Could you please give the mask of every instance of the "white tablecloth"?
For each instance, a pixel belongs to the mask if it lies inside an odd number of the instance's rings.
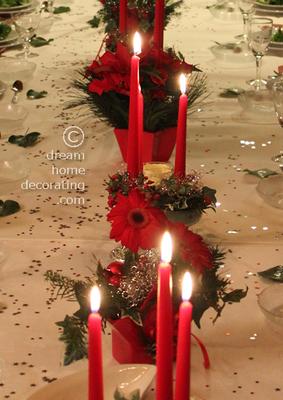
[[[19,100],[30,111],[23,127],[1,130],[0,155],[2,159],[23,158],[30,171],[27,179],[31,182],[50,182],[60,179],[51,174],[52,163],[45,156],[52,151],[67,151],[62,139],[63,130],[71,125],[81,126],[87,138],[80,150],[86,156],[82,163],[71,161],[53,161],[56,167],[85,167],[87,175],[74,178],[86,183],[85,206],[57,204],[62,196],[77,196],[72,193],[21,190],[19,181],[9,193],[1,194],[1,198],[11,198],[19,201],[23,210],[13,216],[0,219],[0,237],[6,253],[6,259],[1,266],[0,302],[7,306],[0,313],[0,399],[22,400],[49,381],[79,370],[84,361],[63,368],[63,345],[58,340],[58,330],[54,323],[76,309],[76,304],[61,301],[49,304],[50,290],[42,275],[48,269],[59,270],[70,276],[84,276],[95,268],[92,253],[106,261],[109,250],[116,245],[108,240],[109,226],[105,220],[107,195],[102,184],[108,175],[122,166],[118,149],[111,129],[90,115],[83,118],[74,110],[63,110],[64,105],[72,95],[71,83],[76,71],[94,58],[102,40],[103,31],[89,28],[86,22],[96,13],[98,6],[90,1],[80,2],[76,0],[70,2],[71,12],[63,15],[55,21],[50,32],[43,35],[55,39],[49,46],[38,48],[37,69],[33,80],[25,83],[25,89],[48,90],[48,96],[40,101]],[[185,1],[181,16],[173,20],[166,31],[165,42],[181,51],[189,62],[198,64],[208,75],[210,96],[202,112],[192,115],[188,124],[188,168],[201,171],[204,183],[217,189],[219,206],[216,213],[208,212],[193,229],[202,234],[212,243],[217,243],[233,252],[228,252],[223,273],[230,274],[236,287],[250,286],[248,296],[239,304],[227,306],[218,322],[212,326],[211,314],[205,316],[199,335],[208,347],[212,363],[211,371],[203,370],[199,350],[194,346],[192,364],[192,387],[194,392],[207,400],[234,398],[234,399],[282,400],[283,382],[282,370],[283,352],[280,335],[270,330],[257,304],[257,295],[266,284],[255,275],[257,271],[282,263],[282,211],[267,206],[256,192],[257,179],[245,176],[243,169],[276,168],[271,160],[282,144],[282,133],[273,114],[265,120],[244,115],[236,99],[222,99],[218,96],[222,89],[232,86],[245,86],[245,82],[256,74],[254,64],[222,64],[215,61],[209,49],[215,41],[223,42],[231,40],[242,31],[241,19],[227,23],[214,18],[206,8],[207,1],[191,1]],[[7,137],[13,133],[22,133],[27,129],[42,132],[42,141],[32,148],[22,149],[7,143]],[[266,56],[263,63],[264,75],[271,74],[281,62],[280,57]],[[104,346],[105,365],[112,363],[110,336],[106,335]],[[243,140],[256,142],[252,145],[243,144]],[[9,92],[2,101],[8,101]]]

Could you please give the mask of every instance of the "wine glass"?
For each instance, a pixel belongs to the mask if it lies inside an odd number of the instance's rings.
[[[238,0],[238,6],[242,14],[243,20],[243,33],[242,38],[243,38],[242,42],[243,44],[246,48],[248,51],[248,24],[250,19],[254,12],[254,0]]]
[[[282,173],[280,173],[261,180],[260,181],[257,186],[257,191],[266,202],[272,206],[279,209],[283,209],[283,173]],[[272,88],[273,100],[275,111],[280,125],[283,129],[283,77],[278,77],[275,81]],[[282,172],[283,172],[283,149],[271,159],[276,162],[280,168]]]
[[[40,21],[40,12],[36,11],[18,16],[15,22],[16,31],[23,40],[24,52],[19,54],[18,56],[21,57],[23,56],[26,59],[32,57],[39,56],[35,53],[31,53],[30,48],[30,42],[36,31],[39,25]]]
[[[256,79],[248,83],[254,86],[256,90],[260,90],[265,86],[267,82],[261,78],[262,59],[268,49],[268,46],[270,42],[272,37],[273,21],[269,18],[264,18],[256,17],[250,19],[249,26],[248,37],[249,45],[255,57],[256,61]]]
[[[272,87],[273,96],[273,100],[275,111],[280,125],[283,129],[283,77],[278,77],[275,81]],[[273,157],[272,160],[279,164],[279,166],[283,172],[283,148],[279,153],[279,154]]]

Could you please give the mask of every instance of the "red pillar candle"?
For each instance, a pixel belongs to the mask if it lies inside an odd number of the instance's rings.
[[[163,49],[164,35],[164,29],[165,9],[165,0],[156,0],[155,6],[155,10],[154,31],[154,44],[157,48],[161,50]]]
[[[186,94],[186,78],[184,74],[181,74],[180,79],[180,86],[181,94],[179,100],[178,120],[177,127],[176,149],[175,162],[175,171],[174,169],[175,176],[184,177],[186,174],[186,140],[187,118],[187,114],[188,98]]]
[[[98,312],[100,305],[100,294],[97,286],[92,288],[90,297],[91,307],[91,312],[88,319],[88,332],[89,336],[88,345],[88,352],[89,374],[89,383],[88,400],[103,400],[103,377],[102,354],[101,325],[101,318]]]
[[[130,93],[129,116],[128,138],[127,161],[127,168],[128,172],[131,177],[137,177],[140,170],[139,151],[139,137],[141,130],[141,98],[140,100],[141,93],[139,81],[139,62],[140,60],[137,54],[141,53],[141,37],[137,31],[134,36],[134,54],[131,59]]]
[[[171,267],[170,263],[172,255],[172,242],[170,234],[167,231],[163,236],[161,248],[161,262],[158,267],[158,286],[157,309],[157,327],[156,350],[156,363],[157,367],[156,384],[156,400],[172,400],[173,394],[173,324],[172,301],[172,288]]]
[[[175,400],[186,400],[190,399],[190,373],[191,351],[191,331],[192,311],[193,307],[189,300],[192,292],[192,282],[190,273],[186,271],[183,281],[182,298],[183,300],[179,309],[179,317],[178,336],[177,349],[176,372]]]
[[[126,34],[127,28],[127,0],[120,0],[119,7],[119,28],[120,34]]]

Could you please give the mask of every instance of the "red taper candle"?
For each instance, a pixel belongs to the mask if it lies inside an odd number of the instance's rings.
[[[143,144],[144,126],[143,122],[144,118],[144,101],[142,93],[140,87],[140,92],[139,99],[140,103],[139,112],[139,123],[138,121],[139,127],[139,144],[138,142],[139,150],[139,172],[143,172]]]
[[[192,313],[193,307],[189,300],[192,292],[192,281],[190,273],[186,272],[183,279],[182,298],[183,300],[179,309],[179,319],[178,334],[177,349],[176,372],[175,400],[186,400],[190,399],[190,384],[191,350],[191,331]]]
[[[188,98],[186,94],[186,78],[184,74],[181,74],[180,79],[180,86],[181,94],[179,100],[178,120],[177,127],[176,147],[175,162],[175,167],[174,172],[175,176],[184,177],[186,174],[186,140],[187,118],[187,114]]]
[[[170,263],[172,255],[172,240],[170,235],[167,231],[163,236],[161,248],[161,262],[158,267],[158,280],[157,315],[157,327],[156,350],[156,363],[157,367],[156,384],[156,400],[172,400],[173,396],[173,324],[172,301],[172,286],[171,267]]]
[[[141,51],[141,36],[137,31],[134,36],[134,54],[131,59],[130,93],[129,116],[128,138],[127,161],[127,171],[131,177],[137,177],[139,173],[140,169],[139,152],[140,154],[139,145],[139,137],[141,130],[140,123],[141,125],[141,93],[139,81],[139,63],[140,59],[138,55]]]
[[[91,312],[88,319],[88,335],[89,333],[88,346],[89,380],[88,383],[89,383],[88,400],[103,400],[103,374],[102,351],[101,326],[101,318],[98,312],[100,305],[100,295],[99,290],[97,286],[92,288],[90,296],[91,308]]]
[[[127,28],[127,0],[120,0],[119,7],[119,30],[120,34],[126,34]]]
[[[163,49],[164,35],[164,30],[165,10],[165,0],[156,0],[155,7],[154,31],[154,45],[155,45],[157,49],[161,50]]]

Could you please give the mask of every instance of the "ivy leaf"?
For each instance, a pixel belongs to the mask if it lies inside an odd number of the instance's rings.
[[[225,98],[235,98],[237,97],[244,92],[244,89],[238,88],[234,87],[236,88],[228,88],[224,90],[224,91],[219,94],[220,97]]]
[[[246,297],[248,290],[248,288],[245,289],[247,290],[237,289],[225,294],[222,299],[225,303],[227,302],[236,303],[234,302],[239,302],[244,298]]]
[[[12,29],[11,28],[9,25],[2,23],[0,23],[0,41],[2,41],[6,39],[10,33]]]
[[[279,265],[257,273],[262,277],[271,280],[279,282],[283,282],[283,266],[281,265]]]
[[[42,37],[38,36],[34,36],[31,40],[30,42],[31,46],[36,47],[41,47],[47,45],[49,45],[55,39],[46,39]]]
[[[97,28],[99,26],[100,22],[100,18],[96,16],[95,16],[90,20],[86,22],[93,28]]]
[[[24,148],[33,146],[37,141],[40,135],[40,133],[38,132],[31,132],[25,135],[11,135],[8,140],[9,143],[15,144],[21,147],[25,147]]]
[[[4,201],[0,200],[0,217],[3,217],[11,215],[19,211],[20,210],[20,206],[18,202],[12,200],[8,200]]]
[[[60,14],[68,12],[72,11],[71,10],[71,8],[67,6],[58,6],[60,7],[55,7],[53,11],[54,14]]]
[[[267,168],[263,168],[265,169],[252,170],[248,169],[244,169],[243,171],[249,173],[247,174],[253,175],[262,179],[274,175],[278,175],[278,173]]]
[[[48,92],[44,90],[42,91],[36,91],[32,89],[28,90],[26,94],[27,98],[31,100],[35,99],[39,99],[43,98],[47,96]]]

